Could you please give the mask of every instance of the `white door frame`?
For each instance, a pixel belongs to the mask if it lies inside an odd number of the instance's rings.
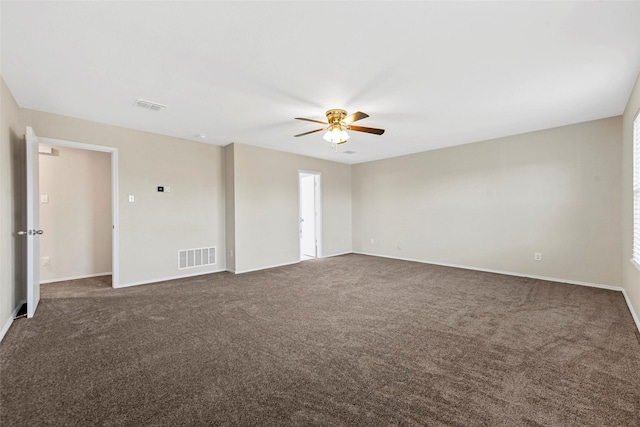
[[[298,193],[299,197],[298,199],[299,203],[298,216],[298,252],[301,260],[302,259],[301,250],[300,234],[301,228],[300,220],[302,211],[301,194],[301,179],[302,175],[314,175],[316,187],[315,196],[315,200],[316,214],[315,218],[316,248],[316,258],[322,258],[322,196],[322,186],[321,173],[316,171],[303,170],[299,169],[298,172]]]
[[[87,150],[111,153],[111,168],[112,220],[112,288],[117,288],[119,284],[119,221],[118,198],[118,149],[114,147],[96,145],[67,141],[50,138],[38,137],[41,144]]]

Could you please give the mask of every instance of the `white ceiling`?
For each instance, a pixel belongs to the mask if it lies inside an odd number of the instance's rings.
[[[1,2],[1,73],[20,106],[198,141],[198,133],[206,133],[206,142],[221,145],[237,142],[347,163],[362,162],[618,115],[622,113],[640,69],[640,2],[400,2],[271,2]],[[387,129],[383,136],[351,132],[351,138],[336,154],[318,133],[298,138],[292,136],[318,127],[313,123],[298,121],[293,117],[324,119],[324,111],[333,108],[367,112],[371,116],[355,124]],[[153,112],[132,106],[137,97],[169,105],[166,111]]]

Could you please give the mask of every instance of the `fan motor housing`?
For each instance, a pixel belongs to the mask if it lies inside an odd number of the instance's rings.
[[[347,114],[346,110],[338,109],[327,110],[326,115],[327,119],[330,124],[337,124],[344,120],[346,118]]]

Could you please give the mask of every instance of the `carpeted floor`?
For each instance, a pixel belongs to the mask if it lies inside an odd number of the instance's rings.
[[[640,426],[640,345],[633,320],[620,292],[351,254],[241,275],[223,273],[117,290],[97,279],[83,285],[71,282],[42,285],[42,300],[34,319],[16,319],[0,346],[0,424],[4,426],[31,425],[89,426],[305,425],[554,426]]]

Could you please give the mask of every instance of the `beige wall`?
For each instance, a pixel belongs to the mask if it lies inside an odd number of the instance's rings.
[[[0,225],[0,330],[4,327],[17,305],[26,295],[22,288],[22,253],[25,249],[25,239],[14,234],[24,226],[22,222],[23,207],[25,202],[23,198],[24,190],[24,179],[22,166],[24,162],[24,128],[20,129],[19,120],[20,109],[5,83],[4,79],[0,75]]]
[[[120,281],[122,285],[151,281],[227,268],[240,272],[298,261],[298,170],[308,170],[322,173],[323,256],[352,251],[544,277],[624,287],[637,310],[640,305],[640,272],[629,263],[631,242],[631,128],[633,116],[640,106],[640,83],[636,83],[624,116],[352,166],[239,144],[220,147],[36,111],[20,109],[1,80],[0,169],[2,195],[1,222],[0,321],[5,321],[23,296],[21,270],[22,239],[14,239],[13,232],[22,226],[24,181],[22,175],[24,126],[33,126],[38,136],[115,147],[119,150]],[[218,264],[212,267],[177,271],[177,249],[211,246],[218,247]],[[171,193],[156,193],[156,185],[171,185]],[[533,252],[543,252],[543,262],[534,262]],[[126,201],[129,194],[135,195],[136,203]],[[235,250],[232,259],[227,248]]]
[[[241,272],[299,261],[299,230],[298,226],[299,204],[299,170],[321,172],[322,216],[322,256],[329,256],[351,251],[351,167],[347,165],[298,155],[233,143],[235,198],[235,271]]]
[[[61,147],[53,147],[52,155],[39,155],[40,195],[48,197],[48,203],[40,203],[40,226],[45,232],[40,238],[40,254],[42,258],[49,258],[49,263],[41,263],[40,272],[40,281],[52,281],[98,275],[111,273],[111,228],[112,224],[111,197],[111,153]]]
[[[352,169],[353,189],[353,251],[416,260],[614,286],[621,286],[620,204],[621,200],[620,140],[621,118],[617,117],[357,165]],[[542,252],[542,262],[534,261],[534,252]]]
[[[32,126],[38,136],[75,142],[114,147],[118,149],[118,164],[120,272],[120,285],[141,283],[224,269],[224,225],[223,151],[220,147],[58,115],[22,109],[22,124]],[[177,252],[181,249],[198,248],[214,246],[218,249],[217,265],[183,270],[177,270]],[[171,186],[171,193],[157,193],[158,185]],[[135,195],[135,203],[128,203],[128,195]]]
[[[637,315],[640,315],[640,271],[631,263],[633,235],[633,125],[634,118],[640,109],[640,76],[639,76],[630,97],[623,116],[622,132],[623,144],[622,181],[622,255],[623,285],[634,309]]]

